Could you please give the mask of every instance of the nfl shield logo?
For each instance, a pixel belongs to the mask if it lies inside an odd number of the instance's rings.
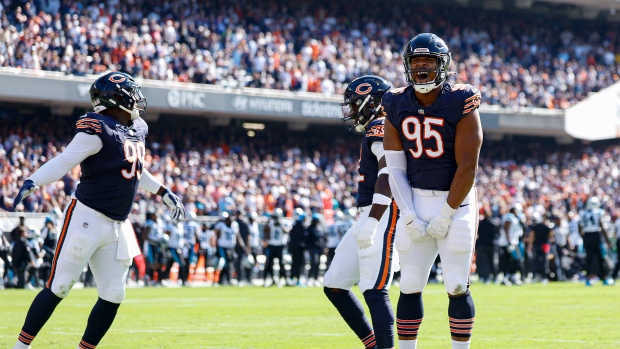
[[[84,228],[88,228],[89,224],[90,223],[84,222],[83,225]]]
[[[425,113],[423,109],[419,109],[418,112],[419,114],[424,115]]]

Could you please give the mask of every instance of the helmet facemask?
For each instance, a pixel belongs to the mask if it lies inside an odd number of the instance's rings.
[[[413,86],[416,92],[425,94],[430,92],[443,84],[447,77],[447,71],[450,61],[450,56],[447,54],[442,54],[424,53],[426,54],[405,55],[403,58],[405,69],[406,80]],[[426,58],[421,60],[416,58]]]
[[[121,83],[126,80],[114,81],[109,78],[106,82],[109,84],[115,84],[116,89],[109,89],[109,87],[102,89],[91,89],[91,98],[95,112],[100,112],[111,107],[116,107],[130,114],[131,116],[131,120],[135,120],[146,112],[147,104],[146,99],[142,94],[139,85],[131,79],[122,85]]]
[[[354,130],[361,133],[365,131],[368,124],[375,119],[381,107],[381,103],[375,103],[373,95],[367,95],[367,96],[355,99],[345,98],[345,102],[341,103],[342,115],[344,116],[341,118],[342,122],[348,131]]]

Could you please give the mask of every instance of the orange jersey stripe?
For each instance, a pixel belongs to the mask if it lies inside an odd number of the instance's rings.
[[[383,289],[389,277],[390,264],[389,261],[391,257],[391,251],[390,247],[392,246],[392,242],[394,235],[394,230],[396,225],[397,217],[397,211],[398,213],[397,207],[395,201],[392,201],[392,212],[391,223],[387,233],[388,235],[386,246],[385,263],[380,283],[379,284],[378,289]]]
[[[465,102],[467,102],[473,99],[477,98],[481,98],[481,96],[480,92],[478,92],[466,99],[465,98]]]
[[[55,275],[55,271],[59,255],[62,248],[71,218],[74,209],[76,204],[77,199],[73,199],[68,209],[60,236],[58,242],[52,265],[50,276],[47,283],[47,288],[51,288],[52,281]]]

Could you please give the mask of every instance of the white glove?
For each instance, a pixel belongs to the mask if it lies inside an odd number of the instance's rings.
[[[170,190],[166,189],[162,195],[162,198],[164,202],[169,208],[171,211],[171,218],[176,220],[180,220],[184,219],[185,215],[185,208],[183,204],[179,198],[173,193]]]
[[[451,216],[452,217],[456,211],[446,203],[445,203],[441,210],[439,215],[434,218],[429,222],[426,232],[432,237],[438,240],[444,239],[448,232],[452,220]]]
[[[412,241],[416,242],[427,241],[430,237],[427,233],[427,225],[429,224],[421,220],[417,217],[415,213],[411,213],[404,215],[402,219],[406,229]]]
[[[364,223],[364,225],[357,235],[357,241],[359,249],[362,250],[371,247],[374,243],[374,238],[376,234],[376,230],[379,223],[378,220],[372,217],[368,217]]]

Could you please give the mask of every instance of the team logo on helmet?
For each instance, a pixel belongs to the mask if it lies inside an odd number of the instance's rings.
[[[371,92],[372,89],[372,85],[368,83],[363,83],[359,85],[358,85],[355,91],[357,94],[361,95],[365,95]]]
[[[120,83],[125,81],[126,80],[125,76],[124,76],[120,74],[114,74],[109,77],[109,80],[114,83]]]

